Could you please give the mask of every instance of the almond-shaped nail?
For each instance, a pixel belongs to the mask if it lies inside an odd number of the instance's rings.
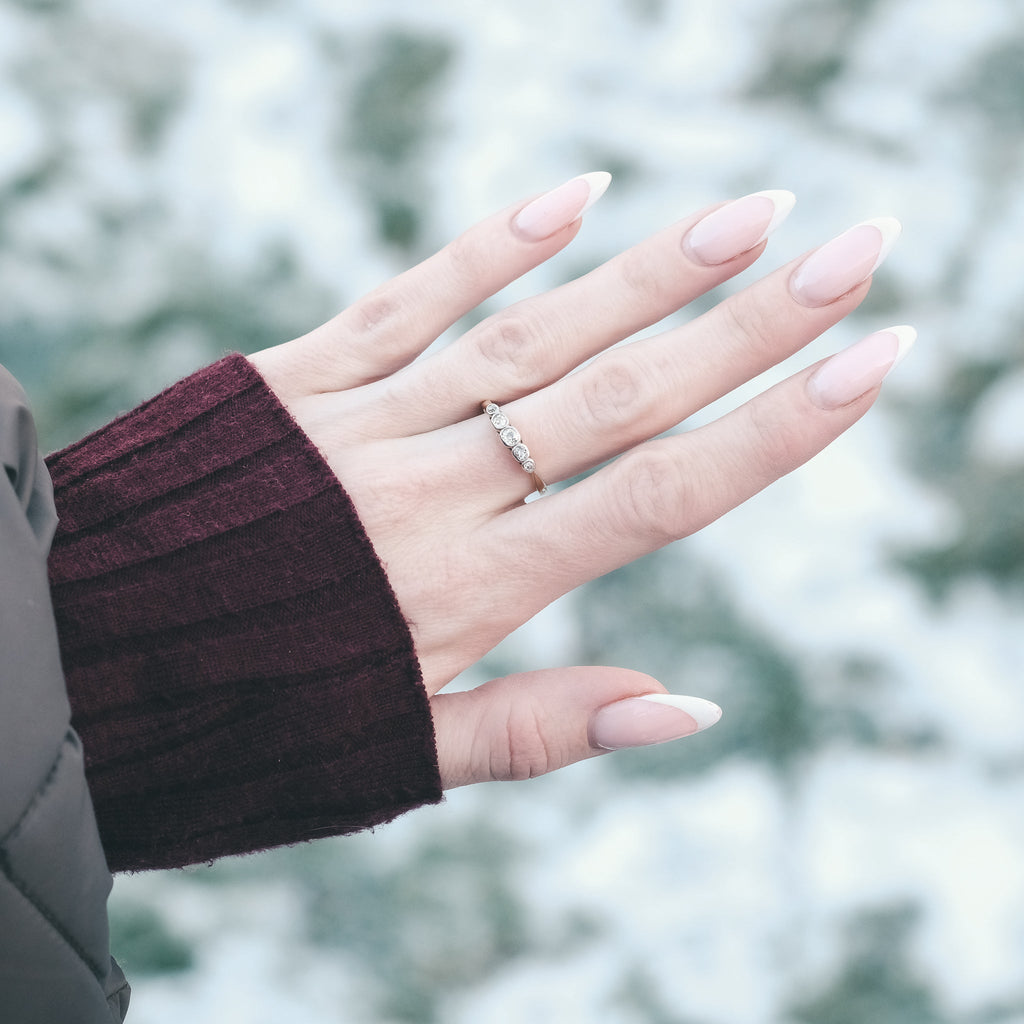
[[[592,718],[590,726],[590,743],[597,749],[613,750],[657,744],[685,737],[714,725],[721,717],[722,711],[719,706],[703,698],[666,694],[649,694],[618,701],[600,708]]]
[[[849,229],[810,254],[796,269],[790,279],[790,290],[796,301],[807,307],[821,307],[838,299],[866,280],[885,260],[902,231],[899,221],[891,217],[883,217],[864,222]]]
[[[788,216],[796,201],[795,194],[785,190],[768,190],[749,195],[733,201],[710,213],[693,226],[683,239],[683,251],[696,263],[706,266],[715,266],[725,263],[750,250],[765,240]]]
[[[598,171],[575,177],[557,188],[533,200],[516,215],[512,222],[515,232],[524,240],[534,242],[541,241],[577,220],[603,195],[611,181],[611,176],[608,172]]]
[[[904,325],[886,329],[868,336],[827,360],[812,374],[807,383],[808,396],[817,407],[830,411],[843,407],[880,385],[893,368],[904,358],[916,339],[917,333],[913,327]]]

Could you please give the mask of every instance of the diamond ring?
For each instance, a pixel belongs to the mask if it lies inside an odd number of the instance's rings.
[[[483,401],[480,407],[498,433],[500,439],[523,469],[531,475],[537,492],[541,494],[546,492],[546,486],[536,471],[535,462],[531,456],[528,448],[523,442],[519,431],[513,426],[497,404],[491,401]]]

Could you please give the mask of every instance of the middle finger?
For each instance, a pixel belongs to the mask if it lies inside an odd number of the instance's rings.
[[[762,243],[790,212],[796,198],[789,192],[768,190],[695,215],[616,256],[587,275],[544,294],[516,304],[482,322],[450,346],[410,366],[389,379],[363,388],[357,400],[364,414],[372,416],[375,436],[402,436],[434,430],[472,415],[484,397],[510,401],[555,381],[597,353],[661,319],[748,267],[763,251]]]
[[[868,291],[870,276],[887,255],[899,234],[899,223],[890,217],[859,224],[816,250],[732,296],[692,323],[608,352],[574,375],[503,407],[511,422],[519,429],[540,474],[548,482],[570,477],[670,428],[797,351],[858,306]],[[506,507],[529,490],[529,479],[499,442],[477,428],[476,446],[490,445],[481,452],[502,481],[490,495],[498,507]]]

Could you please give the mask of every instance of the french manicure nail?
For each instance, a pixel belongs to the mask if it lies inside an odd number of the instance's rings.
[[[572,223],[585,213],[603,195],[611,181],[611,176],[608,172],[598,171],[576,177],[534,200],[521,210],[512,221],[513,228],[520,237],[527,241],[536,242],[544,239]]]
[[[878,386],[893,368],[904,358],[916,339],[917,333],[913,327],[903,325],[876,332],[830,358],[817,369],[808,380],[807,391],[812,402],[820,408],[831,411],[846,405]]]
[[[864,222],[849,229],[810,254],[793,273],[790,280],[790,290],[797,302],[809,307],[819,307],[829,304],[847,293],[865,280],[878,268],[888,255],[900,234],[902,225],[895,218],[883,217]]]
[[[768,190],[749,195],[722,206],[706,216],[693,226],[683,239],[683,251],[696,262],[705,266],[720,265],[752,249],[766,239],[788,216],[796,201],[795,194],[785,190]]]
[[[590,735],[591,744],[596,748],[612,750],[656,744],[685,737],[708,728],[720,719],[723,710],[715,704],[702,698],[667,694],[649,694],[618,701],[600,708],[591,720]]]

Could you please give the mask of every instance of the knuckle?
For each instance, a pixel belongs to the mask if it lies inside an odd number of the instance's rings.
[[[640,533],[651,541],[653,546],[661,546],[677,539],[686,532],[685,523],[691,519],[696,496],[685,475],[678,459],[667,446],[657,442],[651,442],[629,452],[618,461],[624,484],[617,489],[621,505],[619,512],[624,529],[632,533]]]
[[[643,246],[636,246],[620,254],[616,259],[616,268],[621,282],[644,308],[653,305],[659,306],[664,297],[664,284],[657,265],[652,259],[650,254]]]
[[[447,263],[447,271],[458,287],[474,293],[488,277],[489,255],[483,248],[474,232],[469,231],[452,240],[442,251]]]
[[[356,328],[364,333],[376,334],[397,318],[402,308],[397,291],[389,285],[384,285],[360,300],[353,306],[353,312],[356,318]]]
[[[545,774],[561,766],[548,745],[544,725],[534,707],[514,705],[509,709],[507,727],[508,747],[494,754],[491,760],[491,777],[497,781],[522,781]]]
[[[613,353],[598,359],[587,372],[581,375],[581,398],[584,411],[590,422],[602,426],[617,426],[626,421],[634,421],[646,411],[649,397],[649,384],[646,372],[636,360]]]
[[[759,364],[774,363],[777,357],[780,328],[777,318],[773,319],[760,304],[742,293],[733,296],[719,307],[725,319],[724,329],[730,340],[739,342],[742,349],[756,358]]]
[[[540,333],[532,320],[520,310],[509,310],[498,314],[481,325],[476,341],[477,350],[485,361],[502,379],[514,381],[522,385],[531,385],[541,380],[544,354]]]
[[[780,410],[766,404],[755,402],[746,410],[749,427],[749,445],[754,462],[759,468],[759,475],[767,482],[787,474],[802,462],[800,438],[793,433],[790,423]]]

